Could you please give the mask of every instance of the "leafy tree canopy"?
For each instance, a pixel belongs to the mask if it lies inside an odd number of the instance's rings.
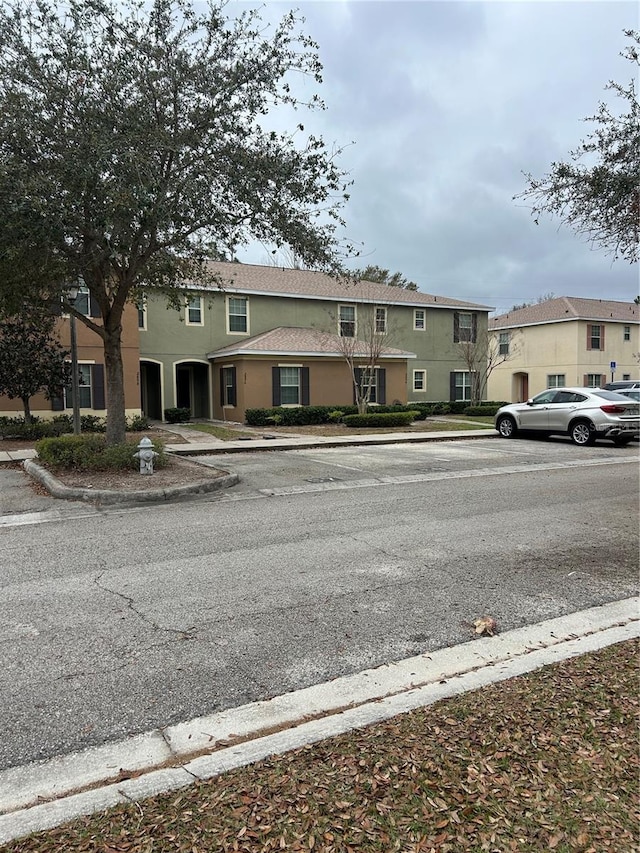
[[[125,427],[120,336],[123,307],[140,296],[140,287],[170,289],[187,278],[207,280],[206,259],[234,255],[235,248],[253,239],[288,246],[309,266],[337,274],[345,247],[339,236],[342,206],[348,198],[346,177],[337,164],[338,151],[327,148],[321,138],[306,134],[298,115],[287,132],[276,129],[298,108],[324,108],[316,93],[302,104],[294,93],[294,77],[307,77],[314,88],[322,79],[316,44],[301,32],[295,13],[289,13],[270,31],[254,10],[227,19],[222,0],[197,11],[189,0],[66,0],[11,0],[0,5],[0,306],[13,311],[36,291],[44,299],[65,291],[70,282],[83,281],[100,307],[102,325],[77,314],[78,318],[103,338],[108,396],[107,441],[122,441]]]
[[[627,87],[612,81],[605,87],[626,103],[627,111],[617,115],[602,101],[595,115],[585,119],[596,126],[571,154],[568,161],[553,163],[548,174],[539,179],[527,174],[528,188],[514,198],[523,198],[532,202],[532,213],[537,223],[540,214],[551,214],[559,217],[579,234],[585,236],[595,245],[632,263],[638,261],[640,241],[640,108],[633,78]],[[625,34],[633,43],[621,54],[635,64],[639,64],[640,33],[625,29]]]
[[[68,355],[54,335],[54,319],[48,311],[31,309],[18,315],[0,318],[0,393],[11,399],[20,399],[23,404],[26,423],[31,422],[30,399],[41,391],[48,398],[60,393],[61,388],[69,381],[69,368],[64,358]]]
[[[369,265],[365,268],[356,270],[351,274],[359,280],[368,281],[384,284],[394,287],[405,289],[411,291],[417,291],[418,287],[416,283],[408,280],[398,272],[392,274],[389,270],[373,265]]]

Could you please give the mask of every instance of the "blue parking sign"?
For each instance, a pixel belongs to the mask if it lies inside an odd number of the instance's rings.
[[[616,363],[615,361],[611,361],[610,364],[610,369],[611,371],[615,371],[616,367]]]

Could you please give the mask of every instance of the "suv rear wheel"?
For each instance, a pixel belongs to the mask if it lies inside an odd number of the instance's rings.
[[[586,446],[591,445],[595,442],[596,434],[590,421],[586,420],[579,420],[574,422],[570,425],[569,434],[574,444],[581,446]]]

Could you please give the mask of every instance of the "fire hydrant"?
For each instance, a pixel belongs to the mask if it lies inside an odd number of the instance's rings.
[[[140,461],[140,469],[139,473],[145,475],[149,475],[153,474],[153,470],[154,460],[159,454],[153,450],[152,441],[147,437],[143,437],[138,446],[138,451],[132,455]]]

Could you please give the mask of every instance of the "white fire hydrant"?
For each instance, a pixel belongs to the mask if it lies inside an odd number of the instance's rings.
[[[143,437],[138,446],[138,451],[132,455],[140,461],[140,469],[139,473],[145,475],[149,475],[153,474],[153,470],[154,460],[159,454],[153,450],[152,441],[147,437]]]

